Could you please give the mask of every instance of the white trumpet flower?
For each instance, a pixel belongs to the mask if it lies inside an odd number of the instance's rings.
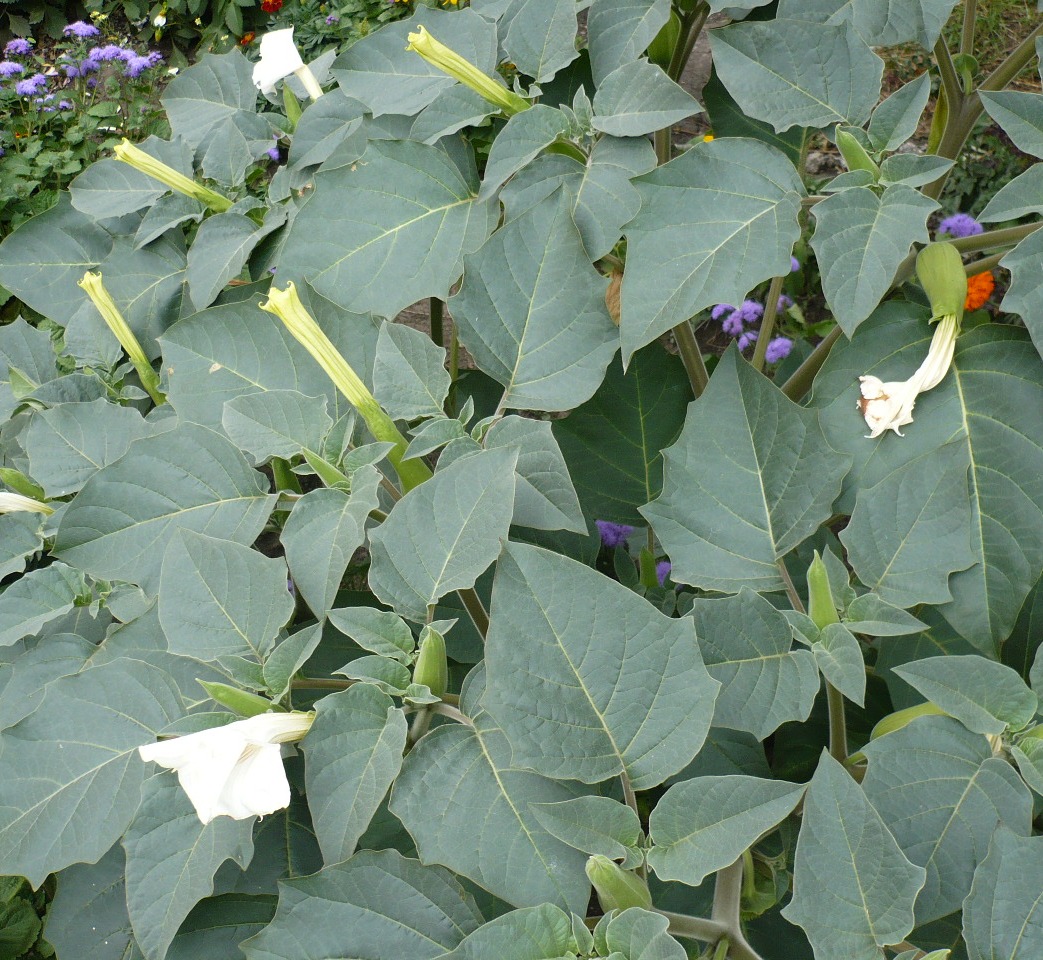
[[[179,782],[192,803],[201,822],[205,825],[220,815],[240,819],[270,814],[289,805],[290,791],[281,756],[281,744],[302,739],[314,721],[314,713],[291,712],[287,713],[265,713],[219,727],[142,746],[138,750],[142,760],[155,762],[178,773]]]
[[[260,39],[260,61],[254,65],[252,78],[255,86],[266,94],[273,93],[277,82],[293,74],[300,79],[311,98],[315,100],[322,96],[323,92],[310,68],[304,63],[293,40],[294,27],[268,32]]]
[[[43,502],[12,492],[2,491],[0,495],[0,514],[15,512],[34,512],[46,515],[54,514],[54,508]]]

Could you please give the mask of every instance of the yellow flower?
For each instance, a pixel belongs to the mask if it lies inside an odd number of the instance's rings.
[[[116,158],[177,191],[194,198],[215,212],[224,212],[232,206],[231,200],[201,185],[142,150],[125,138],[113,149]]]

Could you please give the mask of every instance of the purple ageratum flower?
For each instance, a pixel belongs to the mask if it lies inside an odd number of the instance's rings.
[[[741,334],[743,330],[743,325],[741,313],[737,308],[731,312],[727,317],[725,317],[721,324],[723,331],[733,337]]]
[[[152,66],[147,56],[134,56],[128,61],[124,71],[124,76],[134,79],[139,77],[143,73]]]
[[[794,304],[794,302],[787,294],[781,294],[778,299],[777,304],[777,313],[782,313]]]
[[[24,73],[25,69],[23,65],[12,61],[2,61],[0,64],[0,77],[10,77]]]
[[[756,301],[746,300],[738,307],[736,311],[743,323],[748,325],[757,322],[762,318],[764,310],[763,306]]]
[[[711,319],[716,321],[726,314],[734,312],[736,308],[730,304],[721,303],[713,307],[711,311]]]
[[[20,56],[28,55],[31,51],[31,42],[22,38],[16,38],[7,42],[4,48],[5,55]]]
[[[64,111],[71,110],[75,107],[72,102],[67,100],[60,100],[58,104],[58,108]]]
[[[634,531],[634,527],[622,524],[617,524],[607,521],[595,520],[603,544],[607,547],[612,548],[625,544],[628,538]]]
[[[799,270],[801,266],[800,262],[798,260],[795,256],[791,255],[791,272],[795,272]]]
[[[97,27],[82,21],[76,21],[64,27],[63,32],[65,36],[74,36],[81,39],[98,36],[100,32]]]
[[[95,61],[108,62],[116,60],[122,60],[126,62],[137,55],[131,50],[127,50],[115,44],[108,44],[102,46],[93,48],[90,52],[90,59]]]
[[[73,79],[77,78],[81,75],[78,66],[71,64],[63,64],[62,68],[67,78]]]
[[[279,149],[277,145],[273,145],[272,147],[268,148],[266,152],[270,159],[274,162],[279,162],[280,158],[280,154]]]
[[[333,14],[329,14],[326,19],[325,22],[327,26],[331,26],[335,24],[340,22],[340,18]]]
[[[96,60],[90,58],[86,58],[80,63],[79,70],[81,76],[85,76],[90,73],[95,72],[99,69],[100,63]]]
[[[985,228],[971,216],[964,213],[957,213],[943,219],[940,223],[938,229],[938,234],[946,234],[954,238],[963,238],[981,234]]]
[[[665,586],[665,582],[671,571],[672,565],[669,560],[661,560],[656,565],[656,576],[661,587]]]
[[[758,337],[758,331],[754,330],[750,330],[743,333],[738,340],[738,347],[741,352],[745,351],[748,347],[757,341]]]
[[[769,343],[766,349],[765,358],[768,363],[776,363],[786,358],[792,350],[793,344],[792,340],[783,336],[779,336],[772,339]]]
[[[151,51],[146,55],[150,66],[156,66],[164,61],[163,55],[158,51]]]
[[[19,81],[15,86],[16,93],[21,96],[32,96],[42,91],[46,86],[46,79],[43,75],[37,74],[30,78]]]

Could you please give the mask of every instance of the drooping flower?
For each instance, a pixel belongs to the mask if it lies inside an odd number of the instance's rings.
[[[21,56],[28,55],[31,51],[31,41],[23,38],[16,38],[7,42],[4,48],[4,55]]]
[[[269,814],[290,805],[290,789],[281,758],[281,744],[301,740],[311,727],[315,713],[265,713],[219,727],[138,747],[141,759],[177,771],[180,784],[191,801],[201,822],[205,825],[220,815],[241,819]]]
[[[216,212],[224,212],[232,206],[232,201],[175,170],[134,145],[126,138],[113,149],[117,159],[123,161],[172,188],[197,200]]]
[[[981,308],[989,299],[995,288],[995,280],[991,270],[969,277],[967,282],[968,286],[964,309],[973,311]]]
[[[29,497],[12,492],[2,491],[0,495],[0,514],[15,512],[32,512],[49,515],[54,513],[54,508],[47,504]]]
[[[69,24],[64,27],[63,32],[64,36],[74,36],[81,39],[98,36],[100,32],[98,28],[81,20]]]
[[[293,40],[294,27],[265,33],[260,42],[260,51],[261,59],[254,65],[252,78],[254,85],[266,94],[273,93],[276,82],[294,74],[301,80],[312,99],[316,100],[322,96],[322,90],[310,69],[305,65]]]
[[[22,64],[12,61],[2,61],[0,64],[0,77],[8,77],[18,75],[25,72],[25,68]]]
[[[945,234],[953,238],[963,238],[981,234],[985,228],[967,213],[956,213],[943,219],[940,223],[937,231],[939,235]]]
[[[768,363],[776,363],[786,358],[791,352],[793,345],[793,341],[785,336],[777,336],[768,343],[765,354],[765,358]]]
[[[614,548],[625,544],[629,536],[633,533],[635,528],[629,525],[612,523],[608,521],[596,520],[595,523],[598,529],[603,545],[610,548]]]
[[[665,582],[671,571],[672,565],[669,560],[662,560],[656,563],[656,575],[660,586],[665,586]]]

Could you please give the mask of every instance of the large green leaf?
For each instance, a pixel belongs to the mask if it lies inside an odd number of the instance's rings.
[[[957,0],[780,0],[778,16],[831,24],[850,22],[867,43],[877,46],[889,46],[913,40],[928,50],[932,48]]]
[[[11,323],[0,326],[0,417],[7,420],[20,402],[21,394],[16,398],[11,382],[13,377],[20,381],[26,380],[35,385],[45,383],[58,377],[55,352],[48,334],[28,324],[23,318],[19,317]]]
[[[385,322],[381,327],[377,342],[373,376],[374,394],[381,405],[392,418],[410,420],[422,417],[441,417],[451,380],[446,365],[446,350],[434,343],[431,338],[420,331],[401,324]]]
[[[1037,268],[1043,253],[1043,230],[1038,230],[1023,240],[1003,258],[1000,265],[1010,271],[1011,282],[1001,304],[1003,309],[1020,315],[1029,331],[1038,353],[1043,357],[1043,277]],[[1029,173],[1043,169],[1043,164],[1030,167]]]
[[[670,17],[670,5],[668,0],[594,0],[588,12],[587,33],[592,73],[596,83],[600,83],[617,68],[640,57]]]
[[[392,316],[422,297],[446,298],[460,272],[461,256],[478,248],[495,225],[495,204],[476,200],[478,182],[473,168],[465,175],[440,148],[409,141],[371,141],[359,163],[319,172],[315,178],[315,190],[301,208],[289,230],[278,269],[281,280],[308,280],[319,293],[348,310]],[[350,205],[340,202],[345,195],[353,197]]]
[[[57,890],[48,907],[45,935],[59,957],[89,956],[93,960],[143,960],[143,955],[134,940],[127,909],[124,879],[124,851],[117,842],[98,862],[91,864],[76,864],[62,871],[57,878]]]
[[[308,801],[318,841],[326,864],[342,862],[353,853],[359,840],[401,768],[407,733],[407,719],[390,698],[371,685],[363,683],[324,698],[316,704],[316,718],[303,745],[306,761],[306,781]]]
[[[500,198],[506,208],[506,219],[510,220],[554,192],[560,184],[565,184],[573,197],[572,213],[588,256],[592,261],[609,253],[618,241],[623,227],[640,209],[640,197],[631,179],[655,168],[655,153],[647,138],[626,138],[602,136],[595,144],[585,165],[569,155],[547,153],[541,155],[515,174],[501,190]]]
[[[677,442],[664,453],[666,464],[663,494],[641,511],[655,531],[673,564],[671,576],[675,581],[722,592],[736,592],[745,585],[762,592],[784,588],[777,561],[818,529],[827,519],[851,460],[831,447],[815,413],[790,402],[775,385],[755,371],[733,347],[722,358],[704,395],[690,405],[685,425]]]
[[[908,859],[927,870],[927,880],[916,901],[917,926],[957,911],[969,891],[974,872],[987,853],[989,842],[998,824],[1003,824],[1025,838],[1031,834],[1032,795],[1007,761],[994,755],[987,739],[971,732],[950,717],[924,717],[893,733],[868,743],[863,749],[870,762],[863,784],[865,794],[888,826]]]
[[[159,618],[171,652],[208,661],[227,656],[241,656],[261,660],[269,650],[278,632],[290,619],[294,611],[293,599],[287,589],[287,571],[283,559],[267,557],[243,544],[199,534],[186,527],[172,537],[165,551],[159,581]]]
[[[512,746],[515,762],[552,777],[595,783],[625,773],[636,789],[649,789],[684,767],[696,755],[708,730],[719,685],[707,674],[695,639],[692,621],[667,618],[630,590],[575,561],[535,547],[510,543],[497,565],[486,650],[487,687],[482,704],[499,723]]]
[[[483,921],[472,900],[456,880],[443,869],[423,866],[392,851],[363,851],[345,862],[327,867],[312,876],[281,883],[277,914],[269,926],[242,945],[247,960],[315,960],[334,957],[343,960],[432,960],[453,949]]]
[[[105,259],[113,245],[112,237],[93,219],[74,209],[67,195],[63,194],[52,208],[24,223],[0,244],[0,283],[34,310],[63,325],[68,323],[84,301],[85,293],[77,284],[86,271],[92,270]]]
[[[242,394],[226,401],[221,420],[224,431],[240,450],[250,454],[256,464],[260,465],[275,457],[290,459],[301,454],[302,450],[320,451],[325,438],[334,424],[327,411],[327,397],[309,397],[294,390],[270,390],[265,392]]]
[[[203,427],[184,422],[170,431],[134,442],[123,457],[95,473],[63,512],[55,543],[55,553],[67,561],[99,577],[127,580],[154,594],[158,586],[162,560],[167,545],[181,529],[247,544],[252,543],[262,528],[275,502],[266,492],[267,481],[250,467],[243,456],[227,439]]]
[[[964,905],[963,931],[970,960],[1030,960],[1043,952],[1043,902],[1038,895],[1043,883],[1043,837],[1025,838],[1001,826],[993,837],[988,856],[975,873],[974,881]]]
[[[32,713],[38,706],[46,685],[54,679],[79,672],[96,647],[89,640],[71,633],[47,634],[34,645],[24,644],[24,650],[6,662],[0,663],[0,730],[7,728]]]
[[[1043,157],[1043,94],[1006,90],[982,92],[981,97],[982,103],[989,114],[1001,127],[1019,149],[1036,157]]]
[[[102,159],[88,166],[69,183],[69,193],[73,206],[80,212],[96,219],[123,216],[151,205],[169,189],[163,183],[121,161],[114,159]]]
[[[369,573],[369,586],[379,599],[407,617],[423,621],[430,605],[452,590],[472,587],[480,574],[495,560],[506,537],[513,511],[516,452],[506,448],[481,453],[452,464],[409,493],[395,506],[387,520],[370,535],[372,562]]]
[[[838,122],[861,126],[878,100],[884,63],[849,24],[829,25],[790,19],[777,19],[765,22],[745,22],[712,31],[710,41],[715,66],[723,83],[748,116],[771,123],[779,133],[795,126],[824,127]]]
[[[501,33],[506,28],[503,44],[504,53],[509,61],[515,64],[520,72],[540,82],[549,81],[557,72],[570,63],[579,55],[576,42],[577,22],[575,5],[569,0],[512,0],[500,22]]]
[[[533,809],[535,804],[561,802],[575,796],[569,787],[512,763],[510,744],[484,713],[479,715],[473,727],[446,724],[426,735],[408,755],[393,790],[390,809],[408,829],[424,862],[443,864],[518,907],[553,902],[569,910],[584,910],[591,888],[584,872],[586,855],[562,843],[542,826]]]
[[[351,495],[332,489],[310,491],[295,504],[281,534],[287,564],[296,587],[317,618],[323,617],[332,605],[347,567],[354,553],[364,542],[367,516],[377,506],[376,485],[380,479],[375,468],[362,468],[355,474]],[[367,475],[373,480],[370,484],[363,483],[362,478]]]
[[[913,903],[925,880],[926,870],[910,863],[857,783],[837,761],[824,752],[806,795],[801,828],[794,860],[794,895],[782,915],[804,929],[815,950],[816,960],[879,960],[882,946],[902,942],[913,928]]]
[[[12,573],[21,573],[31,555],[37,552],[43,546],[43,515],[27,512],[0,515],[0,580]]]
[[[31,475],[50,498],[66,496],[79,490],[90,476],[98,470],[121,457],[133,441],[142,438],[150,432],[149,426],[135,408],[120,406],[100,399],[89,403],[64,403],[40,412],[32,418],[24,439],[24,447],[29,458]]]
[[[540,824],[554,836],[583,853],[601,855],[620,860],[636,854],[639,859],[643,854],[637,849],[642,836],[641,821],[632,808],[609,797],[587,795],[560,802],[534,804],[533,810]]]
[[[976,560],[971,550],[972,509],[968,499],[968,448],[963,443],[953,442],[937,448],[895,470],[872,486],[859,489],[849,524],[839,536],[847,549],[849,562],[861,581],[885,601],[905,608],[921,603],[941,604],[952,598],[947,583],[951,573],[969,568]]]
[[[635,137],[645,135],[671,125],[702,110],[698,102],[681,87],[674,83],[660,67],[642,59],[623,64],[606,77],[599,85],[593,99],[594,117],[592,123],[594,129],[619,137]]]
[[[890,151],[896,150],[915,134],[920,119],[927,104],[931,90],[931,75],[927,71],[896,90],[874,109],[866,134],[875,149]]]
[[[241,212],[229,211],[207,218],[198,229],[188,256],[187,281],[192,302],[197,310],[203,310],[215,300],[228,281],[239,276],[250,254],[267,231]],[[275,219],[285,223],[285,208],[276,208],[284,213]]]
[[[167,960],[197,960],[201,957],[231,957],[240,958],[242,954],[238,947],[239,943],[263,929],[272,920],[276,907],[276,897],[271,895],[224,894],[201,901],[184,921],[167,954]]]
[[[26,636],[34,634],[47,624],[71,610],[81,595],[91,593],[85,587],[83,576],[79,571],[62,563],[56,563],[34,570],[12,583],[0,593],[0,647],[11,645]]]
[[[310,397],[326,396],[329,413],[335,420],[350,408],[325,373],[275,316],[259,309],[256,300],[213,307],[176,324],[161,339],[169,400],[181,419],[221,429],[226,402],[242,395],[274,390],[293,390]],[[378,329],[371,317],[347,313],[312,293],[310,299],[313,316],[358,375],[368,382],[372,368]]]
[[[245,868],[253,855],[252,818],[243,821],[220,816],[206,825],[201,824],[194,808],[173,775],[159,774],[146,781],[142,788],[142,803],[123,840],[126,857],[126,895],[128,912],[137,943],[148,960],[162,960],[182,923],[195,905],[213,891],[215,871],[229,858]]]
[[[777,150],[747,138],[725,138],[697,144],[673,161],[634,181],[641,195],[642,209],[625,228],[628,244],[627,268],[621,290],[621,341],[625,363],[638,348],[707,307],[720,302],[739,303],[753,286],[774,276],[789,274],[791,249],[800,234],[797,218],[804,189],[792,164]]]
[[[160,670],[148,664],[124,659],[55,680],[48,686],[37,710],[1,734],[4,775],[0,782],[0,859],[7,873],[25,875],[37,888],[50,873],[82,861],[95,862],[124,833],[138,806],[147,770],[137,756],[137,746],[154,741],[157,733],[182,714],[181,699],[173,682]]]
[[[605,380],[592,398],[565,418],[552,423],[587,518],[634,525],[643,522],[637,509],[657,497],[662,488],[661,451],[677,440],[691,396],[690,387],[682,362],[654,344],[634,355],[626,372],[618,363],[610,363]]]
[[[808,719],[820,684],[813,654],[805,649],[792,650],[792,630],[786,618],[769,602],[744,586],[736,596],[719,599],[698,599],[693,602],[691,612],[705,663],[711,676],[722,684],[714,715],[714,725],[750,732],[762,740],[785,722]]]
[[[449,303],[463,342],[480,368],[506,387],[500,408],[548,410],[567,410],[591,398],[616,350],[617,334],[605,304],[606,281],[591,265],[572,217],[570,200],[563,190],[543,200],[503,226],[476,253],[466,259],[463,285]]]
[[[355,42],[335,60],[332,71],[344,93],[366,105],[368,112],[377,117],[387,114],[415,115],[430,104],[442,93],[454,87],[456,81],[407,47],[407,35],[424,25],[434,37],[485,72],[491,74],[497,63],[496,27],[469,9],[446,11],[419,6],[410,19],[387,25]]]
[[[976,564],[950,577],[948,587],[955,600],[939,608],[956,629],[978,648],[991,653],[1010,632],[1026,596],[1043,571],[1043,417],[1043,363],[1024,333],[1009,326],[985,325],[959,336],[952,370],[940,385],[917,399],[914,422],[904,429],[904,438],[890,434],[870,441],[857,408],[859,374],[873,374],[886,382],[908,378],[926,356],[931,333],[924,308],[909,304],[887,304],[861,326],[851,343],[839,341],[816,380],[812,407],[822,411],[822,424],[831,445],[854,458],[836,509],[849,514],[857,493],[952,440],[966,446],[970,459],[971,547]]]
[[[489,198],[514,174],[531,162],[540,152],[560,138],[567,136],[570,128],[569,118],[560,110],[543,104],[538,104],[510,118],[507,124],[496,138],[490,150],[481,189],[480,197]]]
[[[1014,730],[1020,730],[1029,724],[1035,716],[1038,705],[1038,697],[1011,667],[974,655],[946,655],[927,658],[893,668],[893,672],[912,686],[927,699],[980,735],[1000,735],[1009,726]]]
[[[731,865],[763,834],[775,826],[793,810],[804,792],[805,786],[744,776],[722,776],[691,779],[672,785],[657,804],[649,819],[649,832],[653,845],[648,854],[648,864],[662,880],[679,880],[691,886],[697,886],[711,873]]]
[[[1043,166],[1037,164],[1030,167],[1023,173],[1015,177],[994,194],[977,218],[984,222],[999,222],[1012,220],[1031,214],[1043,212]]]
[[[498,960],[557,960],[573,954],[576,947],[572,918],[556,906],[548,903],[512,911],[491,921],[472,933],[443,960],[484,960],[494,957]]]
[[[848,336],[869,316],[890,288],[899,265],[908,254],[912,243],[928,243],[926,219],[939,205],[911,187],[899,184],[887,187],[879,196],[869,187],[854,187],[829,196],[812,209],[817,223],[812,243],[822,275],[823,291],[833,314]]]

